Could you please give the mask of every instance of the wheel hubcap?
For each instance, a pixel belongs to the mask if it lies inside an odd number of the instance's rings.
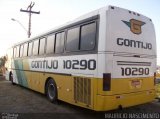
[[[48,90],[49,98],[52,99],[55,97],[54,90],[55,92],[55,88],[53,84],[50,84],[48,88]]]

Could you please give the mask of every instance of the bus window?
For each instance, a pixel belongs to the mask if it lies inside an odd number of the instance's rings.
[[[53,34],[49,36],[48,35],[47,42],[46,53],[49,54],[54,52],[54,47],[55,39],[55,35]]]
[[[13,54],[14,52],[13,48],[11,48],[11,58],[13,58]]]
[[[31,56],[32,54],[32,52],[33,42],[30,42],[28,48],[28,56]]]
[[[16,49],[16,57],[19,57],[19,46],[17,46]]]
[[[21,45],[20,48],[20,57],[24,56],[23,55],[23,49],[24,45]]]
[[[27,53],[28,43],[25,43],[24,45],[23,56],[27,56]]]
[[[75,51],[79,50],[79,27],[77,28],[75,28],[68,30],[67,37],[67,41],[66,50],[69,51]]]
[[[38,55],[38,52],[39,40],[35,40],[33,46],[33,54],[34,56]]]
[[[95,45],[96,33],[96,23],[90,23],[92,24],[88,24],[81,27],[81,37],[80,50],[90,50],[94,49]]]
[[[41,38],[43,39],[40,39],[39,51],[39,55],[43,55],[45,52],[44,53],[45,49],[45,42],[46,38]]]
[[[66,33],[62,32],[61,33],[57,33],[56,36],[56,40],[55,53],[62,53],[63,52],[64,44],[64,37],[65,35],[64,34]]]
[[[15,59],[16,55],[16,47],[14,47],[14,54],[13,52],[14,56],[13,56]]]

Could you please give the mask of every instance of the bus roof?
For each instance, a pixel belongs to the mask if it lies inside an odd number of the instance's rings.
[[[23,41],[21,41],[13,45],[14,46],[19,45],[26,42],[31,41],[38,38],[48,35],[58,30],[59,31],[63,30],[65,28],[70,26],[71,25],[80,21],[82,21],[88,18],[94,19],[94,17],[99,15],[101,12],[106,11],[109,9],[115,9],[115,8],[117,9],[126,10],[130,12],[133,12],[131,11],[123,8],[121,8],[115,6],[109,5],[98,9],[85,14],[79,17],[64,24],[56,27],[52,29],[46,31],[42,33],[36,35]],[[135,14],[137,14],[141,15],[138,13]],[[144,16],[145,17],[147,18],[148,17]],[[150,21],[152,20],[148,18],[150,20]],[[132,13],[134,13],[136,12],[134,12]],[[143,16],[142,14],[141,16]]]

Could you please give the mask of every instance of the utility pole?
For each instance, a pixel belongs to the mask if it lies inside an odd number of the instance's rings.
[[[29,13],[29,18],[28,31],[28,38],[30,38],[31,34],[31,17],[32,13],[35,14],[40,14],[40,10],[39,12],[32,11],[32,9],[35,4],[33,1],[33,3],[31,2],[29,6],[28,6],[26,10],[23,10],[21,7],[20,12],[25,12]]]

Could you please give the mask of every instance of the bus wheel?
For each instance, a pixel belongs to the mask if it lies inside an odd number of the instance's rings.
[[[13,76],[12,72],[10,72],[9,77],[9,79],[14,86],[15,84],[13,81]]]
[[[47,97],[49,100],[49,101],[53,103],[57,101],[57,88],[56,84],[54,80],[50,79],[47,83],[46,88],[46,93]]]

